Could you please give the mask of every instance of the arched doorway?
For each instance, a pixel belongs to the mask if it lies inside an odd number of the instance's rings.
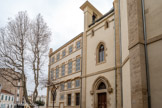
[[[108,100],[110,95],[111,92],[112,94],[112,89],[110,84],[109,82],[105,77],[101,76],[97,78],[94,83],[92,87],[91,94],[92,96],[93,94],[93,107],[96,108],[109,108],[110,104],[110,101]]]
[[[104,83],[105,82],[101,82],[99,85],[98,90],[96,91],[98,91],[97,95],[98,101],[98,108],[107,108],[107,99],[106,86]]]

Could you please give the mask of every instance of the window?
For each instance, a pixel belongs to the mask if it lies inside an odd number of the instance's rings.
[[[68,94],[67,98],[68,96],[68,104],[67,102],[68,106],[71,106],[71,94]]]
[[[64,76],[65,74],[65,64],[63,64],[61,68],[62,68],[61,71],[61,75]]]
[[[57,67],[56,70],[56,78],[60,77],[59,76],[59,67]]]
[[[2,95],[1,98],[2,101],[4,96],[4,95]]]
[[[19,94],[17,94],[17,97],[19,97]]]
[[[75,87],[79,87],[80,85],[80,80],[78,79],[76,80],[75,81]]]
[[[14,101],[13,97],[12,96],[12,101]]]
[[[72,62],[71,60],[68,64],[68,74],[71,74],[72,72]]]
[[[63,82],[61,85],[61,91],[65,90],[64,89],[65,84]]]
[[[95,23],[95,21],[97,17],[97,16],[94,12],[92,18],[92,23]]]
[[[109,27],[109,22],[107,20],[105,23],[105,29]]]
[[[71,54],[73,50],[73,47],[71,45],[69,48],[69,54]]]
[[[57,62],[60,58],[60,53],[58,53],[57,56]]]
[[[76,48],[79,49],[80,47],[80,42],[79,40],[76,44]]]
[[[79,71],[80,69],[80,58],[77,58],[76,61],[76,71]]]
[[[99,58],[98,56],[99,62],[103,62],[104,60],[104,45],[101,44],[99,48]]]
[[[61,101],[62,100],[64,99],[64,95],[63,93],[60,97]]]
[[[9,95],[8,101],[10,101],[10,97]]]
[[[98,90],[105,89],[106,89],[106,86],[102,81],[98,87]]]
[[[80,105],[80,93],[76,93],[76,98],[75,96],[76,100],[76,105]]]
[[[5,100],[7,100],[7,96],[6,95]]]
[[[72,85],[70,80],[67,84],[67,88],[70,89]]]
[[[52,57],[52,63],[54,63],[54,57]]]
[[[91,33],[92,36],[94,36],[94,30],[92,30]]]
[[[51,76],[50,74],[51,80],[53,80],[53,78],[54,70],[51,70]]]
[[[65,57],[66,55],[66,50],[63,50],[62,53],[62,57]]]

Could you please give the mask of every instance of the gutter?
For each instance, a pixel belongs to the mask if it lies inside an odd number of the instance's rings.
[[[147,42],[146,26],[146,24],[145,11],[144,0],[140,0],[142,1],[142,12],[143,24],[143,28],[144,32],[143,30],[144,34],[144,43],[145,57],[146,70],[146,74],[147,86],[148,100],[148,108],[151,108],[151,96],[150,83],[150,79],[149,68],[148,57]]]

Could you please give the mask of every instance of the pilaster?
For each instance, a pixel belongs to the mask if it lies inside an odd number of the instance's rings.
[[[119,13],[119,0],[114,0],[114,4],[115,18],[115,26],[114,24],[115,28],[115,49],[116,53],[115,56],[116,60],[115,58],[116,62],[115,60],[116,64],[116,80],[115,78],[116,82],[116,104],[117,108],[122,108],[122,101],[121,86],[121,71],[122,73],[121,68],[122,70],[121,66],[121,62],[120,62],[122,58],[120,57],[120,53],[122,53],[120,47],[121,49],[120,44],[120,37],[121,39],[120,34],[120,27],[118,26],[120,26],[119,22],[120,24]]]
[[[129,47],[130,66],[131,90],[131,104],[132,108],[146,108],[148,107],[147,92],[146,73],[145,58],[145,53],[144,46],[143,41],[144,43],[143,29],[142,12],[142,7],[141,0],[127,0],[128,20],[128,29]]]

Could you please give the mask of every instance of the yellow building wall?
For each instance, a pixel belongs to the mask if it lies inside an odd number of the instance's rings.
[[[94,94],[92,95],[91,93],[93,85],[97,78],[103,76],[108,80],[113,90],[113,92],[109,94],[108,92],[108,96],[107,101],[110,103],[106,105],[109,108],[115,108],[115,69],[114,71],[115,63],[115,46],[114,30],[114,16],[112,15],[108,16],[110,17],[106,17],[106,18],[101,20],[99,24],[95,25],[87,31],[87,53],[86,61],[87,59],[86,66],[86,108],[94,108]],[[101,41],[102,42],[103,42],[105,46],[105,54],[106,52],[105,62],[100,64],[97,63],[97,47]],[[105,29],[105,23],[106,21],[110,21],[109,23],[109,27]],[[94,35],[92,35],[92,30],[94,31]],[[105,71],[106,69],[110,69],[110,71]]]
[[[110,22],[109,24],[109,28],[105,29],[104,28],[105,21],[102,22],[102,23],[93,28],[94,32],[94,36],[91,35],[91,31],[92,29],[87,32],[87,67],[86,74],[91,74],[95,72],[109,68],[114,67],[115,61],[114,63],[115,58],[114,39],[114,31],[113,26],[114,28],[114,22]],[[98,64],[96,63],[97,59],[96,57],[97,55],[97,47],[101,41],[102,42],[105,44],[106,61],[106,62],[102,64]],[[111,20],[113,19],[113,15],[111,18],[110,18],[106,20]]]
[[[82,36],[77,35],[78,38],[76,38],[76,37],[61,47],[60,46],[59,50],[54,51],[50,58],[51,60],[53,56],[55,58],[55,62],[51,64],[49,69],[50,71],[54,69],[54,79],[51,81],[54,83],[60,83],[56,85],[58,86],[58,88],[56,92],[57,93],[55,103],[54,101],[54,105],[57,108],[61,107],[60,106],[60,103],[63,103],[66,108],[76,107],[76,108],[80,106],[76,106],[75,105],[75,93],[81,92],[80,91],[80,87],[76,88],[75,85],[75,80],[72,79],[77,78],[79,78],[81,75],[81,66],[79,71],[76,72],[76,59],[78,56],[81,57],[82,40]],[[52,96],[51,92],[51,88],[50,90],[46,92],[49,92],[48,105],[50,107],[52,107],[53,106],[53,102],[51,96]],[[72,60],[72,73],[70,74],[68,74],[68,61],[71,60]],[[71,101],[71,106],[67,106],[67,94],[70,94],[68,93],[72,94]],[[61,67],[64,62],[65,66],[65,74],[62,78],[61,73]],[[72,87],[71,89],[67,89],[67,82],[68,80],[72,81]],[[65,84],[64,89],[65,90],[61,91],[60,82],[64,82]],[[59,76],[56,80],[56,67],[59,67]],[[80,42],[80,49],[78,49],[76,48],[76,44],[79,40]],[[73,50],[71,54],[69,54],[69,48],[72,44],[73,48]],[[62,51],[65,50],[66,50],[66,56],[64,57],[62,57]],[[60,53],[60,60],[57,61],[57,54]],[[61,94],[64,94],[64,98],[62,101],[60,98]],[[80,60],[80,64],[81,62],[83,60]]]
[[[148,53],[149,69],[150,79],[151,97],[151,104],[152,108],[161,108],[162,104],[161,99],[162,101],[162,83],[161,85],[162,79],[162,0],[155,0],[157,1],[151,0],[145,0],[145,8],[146,26],[146,30],[148,45]]]
[[[115,108],[115,71],[110,71],[108,72],[107,72],[93,76],[87,78],[86,83],[86,102],[87,100],[86,104],[86,108],[94,108],[93,105],[94,98],[93,95],[90,94],[91,89],[92,91],[92,86],[95,81],[99,76],[103,76],[108,79],[109,83],[110,81],[111,86],[113,89],[113,93],[109,94],[108,92],[108,97],[110,97],[106,100],[111,103],[106,107],[109,108]]]
[[[130,83],[131,79],[130,81],[130,63],[128,59],[129,59],[129,55],[128,44],[129,40],[128,42],[128,24],[127,9],[127,0],[122,0],[120,3],[120,7],[121,23],[121,40],[122,46],[121,44],[122,50],[122,65],[127,59],[127,61],[122,67],[122,83],[123,99],[123,108],[131,108],[131,89],[130,85],[131,87]]]

